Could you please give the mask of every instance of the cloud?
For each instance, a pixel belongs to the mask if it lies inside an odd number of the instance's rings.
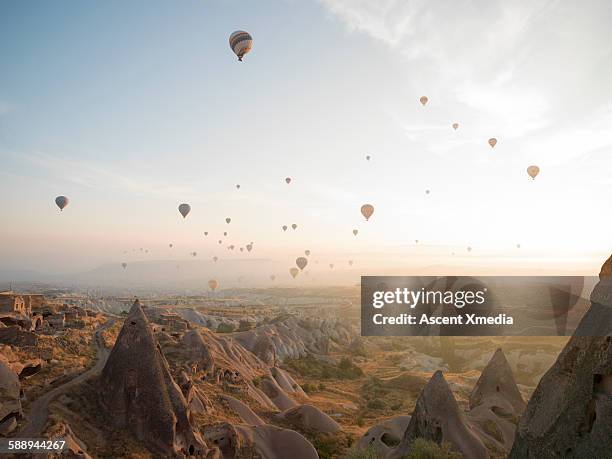
[[[179,186],[171,184],[160,178],[144,177],[115,171],[96,162],[69,159],[43,153],[35,153],[33,154],[20,154],[19,157],[32,165],[43,169],[54,177],[88,188],[103,190],[118,190],[140,195],[149,195],[180,198],[196,196],[195,190],[188,185]]]
[[[384,44],[401,58],[407,77],[406,85],[412,97],[425,94],[430,97],[429,110],[433,110],[432,103],[438,102],[439,115],[452,117],[473,134],[484,137],[495,136],[507,142],[511,140],[523,141],[522,149],[528,150],[530,144],[550,149],[548,154],[567,160],[590,149],[610,145],[610,136],[593,115],[608,117],[612,95],[606,89],[612,76],[612,34],[608,25],[612,20],[612,10],[606,0],[589,0],[583,3],[566,2],[559,0],[520,0],[509,2],[501,0],[456,0],[440,1],[416,0],[319,0],[323,7],[351,33],[365,34]],[[404,128],[406,135],[411,141],[419,137],[418,129]],[[395,107],[394,122],[407,116],[405,109]]]
[[[10,104],[2,101],[0,101],[0,116],[6,115],[7,114],[13,111],[14,109],[13,105]]]

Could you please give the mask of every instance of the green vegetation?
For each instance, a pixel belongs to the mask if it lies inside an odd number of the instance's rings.
[[[369,409],[377,410],[384,409],[386,405],[384,401],[378,398],[374,398],[374,399],[368,401],[366,406]]]
[[[217,331],[217,333],[229,333],[234,331],[234,327],[232,325],[224,323],[220,323],[218,326]]]
[[[368,446],[370,447],[360,449],[354,448],[348,451],[347,456],[346,454],[346,459],[382,459],[382,456],[377,452],[373,446]]]
[[[352,446],[353,442],[353,438],[348,434],[341,432],[334,434],[316,434],[305,432],[307,438],[313,445],[317,451],[320,459],[329,459],[343,457],[346,450]]]
[[[380,398],[385,396],[389,391],[383,385],[382,381],[378,378],[374,376],[370,376],[367,382],[363,384],[361,389],[362,395],[368,401],[376,398]]]
[[[410,453],[402,459],[461,459],[463,456],[459,453],[451,451],[449,443],[445,443],[441,446],[432,441],[426,440],[418,437],[410,446]]]
[[[318,379],[356,379],[364,375],[363,371],[348,358],[344,358],[336,365],[317,359],[311,356],[297,359],[286,359],[285,364],[303,376]]]
[[[450,451],[450,446],[446,443],[440,446],[434,442],[419,438],[414,441],[411,445],[411,449],[410,453],[401,459],[461,459],[462,455],[456,452]],[[359,449],[354,448],[348,451],[345,459],[382,459],[382,457],[371,445],[367,448]]]
[[[240,320],[238,329],[237,330],[238,332],[247,331],[251,329],[252,328],[252,324],[245,320]]]
[[[308,394],[309,394],[313,393],[317,391],[317,387],[315,384],[309,383],[304,383],[302,386],[303,391]]]

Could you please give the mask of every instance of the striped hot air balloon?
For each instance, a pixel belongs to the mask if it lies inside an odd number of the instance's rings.
[[[238,60],[241,61],[245,54],[249,52],[252,48],[253,44],[253,38],[249,33],[244,31],[239,30],[234,32],[230,36],[229,41],[230,47],[234,53],[238,56]]]

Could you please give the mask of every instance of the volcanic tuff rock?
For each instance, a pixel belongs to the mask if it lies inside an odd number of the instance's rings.
[[[282,389],[274,378],[270,374],[261,380],[261,389],[265,394],[274,404],[281,411],[297,406],[297,403]]]
[[[479,436],[496,450],[503,451],[506,455],[513,443],[518,420],[525,408],[525,404],[516,384],[509,364],[502,350],[497,349],[482,373],[470,395],[469,402],[470,411],[468,418]]]
[[[341,430],[340,425],[330,417],[315,406],[305,404],[291,408],[277,415],[277,417],[288,423],[293,427],[301,431],[325,433],[334,433]]]
[[[168,364],[153,335],[147,319],[137,299],[127,317],[100,377],[100,392],[101,402],[114,426],[118,428],[127,428],[150,449],[165,456],[192,455],[199,457],[207,457],[215,452],[209,450],[197,431],[190,424],[187,403],[180,390],[170,374]]]
[[[10,367],[8,362],[2,354],[0,354],[0,435],[4,436],[14,430],[17,426],[17,419],[22,416],[22,409],[20,399],[20,390],[21,388],[18,376]]]
[[[441,371],[436,371],[419,396],[409,424],[403,436],[401,443],[390,453],[389,458],[398,459],[409,454],[411,449],[411,443],[417,438],[423,438],[439,443],[448,442],[453,450],[458,451],[466,457],[472,459],[488,458],[489,454],[483,443],[474,432],[458,405]]]
[[[369,447],[373,448],[381,457],[386,457],[401,441],[410,421],[411,416],[397,416],[386,420],[369,428],[367,432],[356,442],[356,449],[365,449]]]
[[[284,391],[297,396],[304,398],[309,398],[297,382],[285,371],[276,367],[270,369],[272,375],[278,384]]]
[[[209,379],[214,378],[229,370],[235,378],[251,380],[268,372],[268,367],[260,360],[231,337],[221,337],[207,330],[189,330],[183,337],[181,341],[189,361],[194,363],[196,372],[204,372]]]
[[[501,348],[498,348],[487,365],[482,372],[470,396],[469,402],[470,410],[486,402],[486,399],[492,397],[496,398],[500,397],[508,401],[518,415],[525,409],[525,403],[516,384],[511,368]]]
[[[257,414],[252,411],[250,407],[241,401],[235,398],[225,394],[222,398],[227,404],[229,408],[237,414],[243,423],[251,425],[265,425],[265,423]]]
[[[331,342],[349,346],[355,331],[343,322],[339,320],[325,319],[301,319],[290,314],[279,318],[268,324],[262,325],[248,331],[236,333],[233,335],[245,348],[254,353],[268,364],[273,365],[276,359],[283,360],[287,357],[294,358],[304,357],[308,354],[327,354]]]
[[[612,256],[601,269],[600,279],[591,296],[591,306],[555,363],[542,378],[527,406],[525,413],[519,423],[515,441],[509,458],[595,457],[600,458],[610,457],[612,449],[612,301]]]
[[[290,458],[299,459],[319,459],[317,452],[310,442],[301,435],[293,430],[285,429],[270,425],[232,425],[227,422],[212,426],[206,426],[204,434],[208,442],[218,447],[224,459],[247,458],[284,459]]]

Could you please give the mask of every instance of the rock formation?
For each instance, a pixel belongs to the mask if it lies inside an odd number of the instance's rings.
[[[300,431],[322,433],[334,433],[341,430],[340,425],[329,416],[323,412],[318,408],[314,406],[306,404],[291,408],[278,414],[277,417],[288,423],[292,427]]]
[[[442,373],[441,371],[436,371],[421,393],[417,400],[415,408],[408,426],[399,445],[390,453],[389,458],[398,459],[409,454],[412,442],[417,438],[423,438],[441,444],[445,442],[449,443],[452,449],[463,454],[466,458],[475,459],[489,458],[489,454],[486,447],[476,434],[459,407]]]
[[[309,398],[297,382],[285,371],[276,367],[270,369],[272,375],[280,387],[286,392],[293,395],[296,395],[303,398]]]
[[[251,330],[234,334],[234,336],[245,348],[254,353],[261,359],[270,365],[274,365],[276,360],[283,361],[286,357],[297,358],[312,354],[327,354],[331,343],[335,343],[345,347],[349,345],[355,333],[351,327],[340,320],[324,319],[301,319],[291,315],[287,315],[267,324],[259,326]]]
[[[0,436],[5,436],[17,427],[17,421],[22,415],[22,409],[20,399],[20,390],[21,388],[18,376],[10,367],[4,356],[0,354]]]
[[[210,451],[197,431],[190,424],[187,403],[182,393],[170,374],[168,364],[152,333],[147,319],[137,299],[129,313],[103,370],[99,381],[101,402],[112,424],[117,428],[128,429],[151,450],[164,456],[187,455],[205,458]]]
[[[268,372],[268,367],[260,360],[250,352],[245,349],[231,337],[220,337],[207,330],[189,330],[183,337],[181,342],[187,355],[187,359],[194,364],[193,369],[196,373],[202,372],[210,379],[227,377],[236,382],[244,380],[251,380]]]
[[[555,363],[542,378],[528,404],[519,424],[515,440],[509,458],[547,458],[557,457],[596,458],[610,457],[612,449],[612,256],[602,267],[599,282],[591,294],[591,306]]]
[[[236,413],[243,423],[250,425],[265,425],[265,422],[255,413],[251,409],[251,408],[241,401],[233,397],[226,395],[225,394],[222,398],[227,404],[230,409]]]
[[[483,370],[470,396],[469,402],[470,410],[486,402],[488,398],[500,398],[506,401],[510,404],[517,414],[521,414],[525,407],[525,403],[516,384],[511,368],[502,350],[498,348],[487,365]]]
[[[297,406],[297,403],[283,390],[272,376],[269,375],[261,380],[261,389],[279,410],[283,411],[293,407]]]
[[[408,426],[411,416],[398,416],[384,421],[371,427],[357,442],[355,447],[358,449],[365,449],[371,446],[380,457],[385,457],[392,452],[392,449],[399,445]]]
[[[248,458],[285,459],[289,458],[300,459],[319,459],[317,452],[310,442],[297,432],[269,425],[238,425],[234,426],[228,423],[224,423],[206,427],[204,434],[209,443],[219,448],[223,458]]]
[[[516,384],[509,364],[502,350],[497,349],[489,362],[482,372],[470,396],[469,401],[470,412],[468,418],[475,430],[491,449],[507,455],[512,446],[519,417],[525,409],[525,404]]]

